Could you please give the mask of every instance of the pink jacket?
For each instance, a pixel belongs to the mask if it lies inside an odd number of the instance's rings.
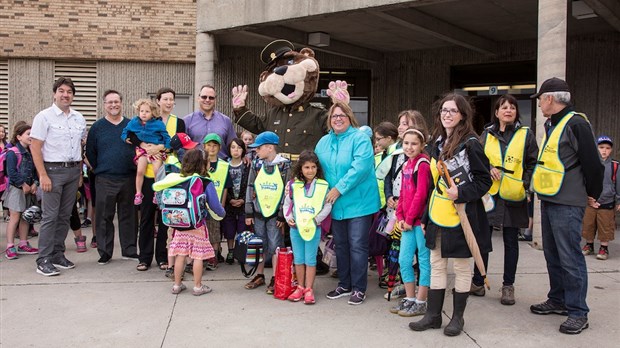
[[[426,209],[428,194],[432,177],[429,162],[423,162],[419,164],[417,174],[417,187],[414,181],[414,170],[417,164],[422,158],[429,159],[427,155],[422,153],[414,158],[408,160],[403,167],[402,172],[402,181],[401,190],[396,212],[396,216],[398,221],[404,220],[408,224],[412,226],[420,225],[420,220]]]

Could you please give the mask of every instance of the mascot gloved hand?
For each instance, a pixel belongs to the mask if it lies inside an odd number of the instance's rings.
[[[261,53],[261,59],[266,65],[260,75],[258,92],[269,106],[265,115],[255,115],[246,105],[248,90],[247,85],[238,85],[232,89],[232,100],[235,123],[256,134],[266,131],[276,132],[280,139],[280,149],[283,154],[289,154],[293,158],[305,149],[313,149],[321,137],[327,133],[327,109],[310,104],[310,100],[314,98],[318,86],[319,70],[319,65],[314,56],[314,51],[309,48],[304,48],[297,52],[289,41],[283,40],[276,40],[265,47]],[[334,101],[340,101],[348,104],[350,98],[345,81],[331,81],[329,85],[328,95]]]

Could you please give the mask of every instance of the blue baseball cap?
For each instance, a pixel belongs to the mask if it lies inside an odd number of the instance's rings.
[[[279,139],[278,135],[273,132],[269,131],[265,131],[265,132],[260,133],[256,138],[254,143],[247,146],[251,148],[256,148],[267,144],[278,145],[279,143]]]
[[[372,130],[369,126],[365,125],[364,125],[359,128],[360,132],[361,131],[369,137],[372,138],[373,136],[373,132]]]
[[[604,143],[608,143],[609,145],[613,147],[613,143],[612,139],[608,136],[604,135],[600,136],[599,136],[597,140],[597,144],[599,145]]]

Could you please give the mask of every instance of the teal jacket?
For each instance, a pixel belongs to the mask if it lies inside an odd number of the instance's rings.
[[[329,183],[330,189],[335,187],[341,194],[332,207],[331,215],[334,220],[350,219],[376,213],[380,207],[380,199],[374,169],[374,154],[372,145],[369,137],[358,129],[350,126],[344,133],[336,134],[332,130],[326,135],[322,137],[316,146],[315,151],[325,174],[325,179]]]

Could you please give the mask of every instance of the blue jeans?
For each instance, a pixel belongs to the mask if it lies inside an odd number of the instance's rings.
[[[333,219],[331,227],[335,244],[336,257],[339,280],[338,286],[356,291],[366,292],[367,284],[368,258],[369,234],[369,229],[372,223],[372,218],[374,214],[349,219],[337,220]]]
[[[588,278],[585,260],[580,248],[582,224],[585,208],[581,207],[563,205],[542,201],[541,206],[542,230],[543,247],[550,283],[550,290],[547,295],[549,300],[557,304],[565,304],[570,317],[586,317],[589,310],[586,301]]]
[[[275,253],[277,248],[284,246],[284,240],[279,228],[276,226],[277,220],[276,216],[267,219],[261,216],[254,216],[254,230],[255,234],[263,240],[263,244],[264,256],[265,260],[270,259]]]

